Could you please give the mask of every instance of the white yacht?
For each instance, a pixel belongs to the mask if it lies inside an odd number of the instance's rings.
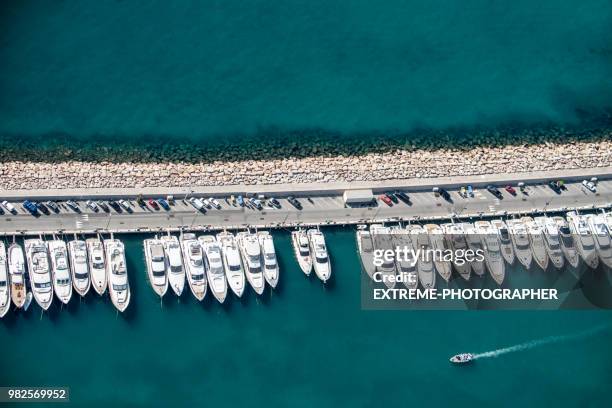
[[[395,248],[399,248],[403,255],[398,259],[396,259],[396,265],[398,276],[401,276],[401,281],[407,289],[417,289],[419,281],[417,267],[417,259],[415,258],[409,231],[406,229],[399,226],[391,227],[393,239],[393,244]],[[405,252],[406,258],[402,257]],[[406,250],[404,253],[404,247]]]
[[[375,250],[382,251],[393,250],[393,237],[391,234],[391,229],[380,224],[372,224],[370,227],[370,232],[373,242]],[[396,266],[394,260],[383,257],[381,266],[375,266],[375,270],[378,274],[381,281],[389,288],[394,288],[396,283]]]
[[[243,295],[246,286],[245,277],[239,247],[233,234],[225,231],[218,234],[216,237],[222,250],[222,255],[226,278],[230,288],[235,295],[239,297]]]
[[[476,255],[473,260],[474,261],[470,262],[472,269],[476,275],[480,276],[484,276],[486,267],[485,259],[484,255],[486,251],[485,251],[481,241],[480,236],[474,225],[466,222],[462,223],[462,227],[465,234],[466,240],[468,246]]]
[[[21,246],[15,243],[14,243],[9,246],[8,253],[8,264],[10,279],[10,286],[11,284],[10,292],[12,301],[16,308],[23,308],[26,300],[25,269],[25,259],[23,250]]]
[[[430,245],[429,238],[426,230],[422,227],[418,225],[407,226],[408,231],[410,232],[412,245],[415,252],[417,259],[417,270],[419,281],[424,289],[431,289],[435,288],[436,278],[436,272],[432,258],[429,253]]]
[[[126,265],[124,244],[119,239],[110,239],[104,241],[105,255],[107,260],[106,264],[108,287],[111,300],[113,304],[119,312],[123,312],[128,307],[131,297]]]
[[[506,224],[509,229],[514,248],[514,252],[517,259],[526,269],[530,269],[533,259],[528,232],[524,223],[517,219],[506,219]]]
[[[577,214],[574,211],[567,214],[569,226],[573,236],[577,251],[583,260],[590,268],[595,269],[599,266],[599,257],[595,246],[595,242],[585,217]]]
[[[560,270],[564,265],[564,255],[560,243],[559,229],[556,222],[552,218],[546,217],[537,217],[534,219],[543,231],[544,235],[544,240],[547,253],[554,267]]]
[[[500,243],[498,231],[491,223],[492,222],[482,220],[474,222],[475,228],[479,235],[485,252],[485,262],[491,276],[496,283],[501,286],[505,277],[505,265]]]
[[[103,295],[107,288],[107,279],[104,246],[99,238],[88,238],[86,241],[87,248],[91,283],[95,292],[99,295]]]
[[[279,278],[279,269],[272,235],[267,231],[259,231],[257,234],[260,245],[264,269],[264,277],[266,281],[271,287],[273,290],[277,286]]]
[[[580,256],[577,251],[575,241],[570,229],[568,222],[564,217],[556,216],[552,217],[553,221],[557,224],[559,232],[560,244],[561,249],[567,261],[573,268],[577,268],[579,264],[580,260]],[[579,278],[578,274],[576,277]]]
[[[291,232],[292,244],[295,256],[302,271],[308,276],[310,275],[312,268],[312,259],[310,251],[309,240],[306,231],[301,229],[299,230]]]
[[[325,283],[331,276],[331,265],[328,252],[323,233],[317,229],[309,229],[307,233],[309,240],[311,252],[314,256],[314,269],[318,278]]]
[[[586,215],[587,221],[594,238],[595,245],[600,259],[608,268],[612,268],[612,248],[611,235],[606,222],[606,218],[604,215],[596,214]]]
[[[7,255],[6,248],[4,243],[0,241],[0,318],[4,317],[10,309],[11,301],[11,296],[10,292],[11,286],[9,281],[9,277],[7,261]]]
[[[170,287],[179,298],[181,296],[185,285],[185,274],[181,252],[181,250],[177,236],[165,235],[160,238],[162,242],[166,256],[166,273],[168,278],[168,282]]]
[[[203,253],[201,246],[196,238],[195,234],[189,233],[185,233],[181,238],[181,245],[185,267],[186,277],[192,293],[198,301],[202,301],[206,295],[208,283],[207,283]]]
[[[445,238],[450,249],[456,254],[464,252],[468,249],[467,243],[464,232],[460,224],[448,223],[442,225],[445,234]],[[452,263],[455,269],[464,280],[469,281],[471,273],[471,267],[470,263],[453,255]]]
[[[227,295],[227,284],[225,276],[222,258],[221,248],[215,237],[211,235],[204,235],[197,238],[200,244],[204,253],[204,258],[206,266],[206,271],[208,283],[213,296],[221,303],[223,303]]]
[[[55,295],[64,304],[68,304],[72,295],[72,287],[66,243],[62,240],[54,239],[47,242],[47,246],[51,263],[52,278]]]
[[[27,259],[30,283],[34,298],[39,305],[44,310],[48,310],[52,302],[53,296],[53,289],[51,277],[51,270],[49,262],[47,248],[44,242],[40,239],[27,239],[25,242],[26,260]]]
[[[166,294],[168,286],[168,280],[166,270],[166,265],[167,261],[162,241],[156,236],[155,238],[145,239],[143,243],[148,280],[154,292],[160,297],[162,297]]]
[[[85,241],[79,240],[73,240],[68,243],[68,250],[70,261],[71,270],[74,289],[81,297],[85,296],[89,290],[90,286],[90,277],[87,256],[87,250]]]
[[[265,288],[265,279],[263,275],[261,261],[261,252],[257,235],[252,233],[243,231],[237,234],[238,245],[240,250],[247,280],[251,286],[258,295],[262,294]]]
[[[544,233],[541,227],[534,221],[532,217],[522,217],[521,220],[523,222],[527,229],[531,247],[533,258],[538,266],[544,271],[548,268],[549,260],[544,237]]]
[[[501,253],[507,263],[510,265],[514,264],[515,257],[512,239],[509,232],[508,228],[506,224],[503,220],[499,219],[495,219],[491,221],[491,225],[494,227],[497,232],[499,238]]]
[[[356,239],[358,251],[359,256],[361,263],[363,269],[370,278],[373,279],[373,275],[375,271],[374,260],[374,249],[372,237],[367,225],[361,225],[357,227],[356,235]]]
[[[445,238],[443,229],[439,225],[433,224],[426,224],[424,227],[428,234],[431,248],[435,251],[436,255],[433,260],[435,268],[440,276],[447,282],[449,282],[451,276],[452,270],[451,262],[444,259],[444,255],[448,250],[447,242]]]

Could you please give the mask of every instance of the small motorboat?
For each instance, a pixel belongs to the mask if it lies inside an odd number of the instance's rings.
[[[474,360],[474,355],[470,353],[462,353],[453,356],[450,358],[450,362],[454,364],[463,364],[468,363]]]

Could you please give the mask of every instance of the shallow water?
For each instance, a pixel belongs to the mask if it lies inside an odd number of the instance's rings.
[[[363,311],[360,304],[360,268],[352,229],[325,230],[333,264],[333,280],[327,288],[313,277],[307,279],[294,261],[288,232],[274,233],[281,269],[279,289],[258,299],[249,289],[241,302],[230,296],[227,306],[219,306],[208,293],[205,303],[197,304],[189,294],[178,302],[172,294],[165,297],[162,307],[147,282],[142,253],[142,236],[123,236],[133,299],[125,316],[117,316],[109,300],[90,294],[81,304],[75,298],[66,310],[54,309],[40,320],[36,304],[25,314],[13,314],[0,322],[1,365],[0,380],[1,385],[70,385],[72,402],[78,406],[106,406],[115,403],[165,407],[176,401],[186,404],[273,406],[367,406],[396,403],[439,405],[454,400],[460,405],[537,405],[545,402],[563,406],[605,406],[608,400],[606,388],[612,379],[610,342],[612,334],[609,330],[569,342],[562,342],[492,359],[484,359],[469,367],[450,366],[447,357],[460,352],[484,352],[541,338],[580,332],[612,321],[610,312],[564,311],[470,311]]]

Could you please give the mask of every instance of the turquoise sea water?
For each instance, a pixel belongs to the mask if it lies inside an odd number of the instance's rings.
[[[103,141],[158,136],[170,142],[192,139],[206,144],[275,127],[281,130],[317,129],[339,133],[404,132],[418,127],[439,129],[468,126],[494,126],[507,123],[531,124],[535,122],[574,123],[585,116],[600,114],[612,108],[612,4],[609,0],[565,1],[440,1],[389,0],[380,4],[365,0],[343,1],[289,1],[267,0],[241,1],[79,1],[4,1],[0,8],[0,134],[34,136],[60,133],[72,138]]]
[[[55,309],[41,320],[36,304],[25,314],[13,314],[0,322],[0,385],[70,385],[72,405],[104,407],[111,405],[170,406],[176,402],[181,406],[385,406],[390,405],[523,406],[608,406],[608,387],[612,380],[610,345],[612,329],[571,341],[562,341],[529,350],[481,360],[468,367],[450,366],[447,357],[461,351],[484,352],[554,335],[575,334],[612,321],[609,312],[563,311],[503,312],[361,311],[359,265],[352,229],[325,230],[331,254],[334,280],[326,287],[313,277],[307,279],[294,261],[288,232],[274,233],[281,271],[279,289],[258,299],[249,288],[242,301],[230,296],[228,304],[222,307],[209,295],[201,305],[187,295],[179,302],[169,294],[161,305],[146,281],[142,250],[142,236],[124,236],[132,298],[127,314],[119,317],[109,301],[91,294],[81,304],[76,299],[64,310]]]

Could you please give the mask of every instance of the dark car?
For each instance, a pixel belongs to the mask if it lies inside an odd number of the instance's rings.
[[[36,205],[36,206],[38,210],[46,215],[49,215],[50,213],[49,209],[41,202],[37,202]]]
[[[168,203],[165,199],[161,198],[157,199],[158,204],[165,210],[168,211],[170,210],[170,207]]]
[[[395,194],[396,197],[403,202],[407,204],[410,204],[410,199],[408,195],[404,192],[400,191],[396,191]]]
[[[60,209],[56,202],[50,200],[45,202],[45,205],[49,208],[55,213],[59,213],[60,211]]]
[[[296,209],[301,210],[303,208],[300,202],[293,196],[288,196],[287,198],[288,202],[296,208]]]
[[[561,189],[558,182],[556,181],[550,181],[548,184],[551,189],[557,194],[561,194]]]
[[[23,205],[24,209],[25,209],[33,215],[38,215],[38,209],[35,203],[32,202],[28,200],[25,200],[22,205]]]
[[[155,210],[159,210],[159,206],[157,202],[153,199],[149,199],[148,202],[149,206]]]
[[[280,203],[279,202],[276,198],[273,197],[268,200],[269,204],[273,206],[275,208],[280,209],[281,207]]]
[[[114,200],[110,200],[108,203],[110,207],[111,207],[117,212],[122,212],[121,206],[115,201]]]
[[[509,193],[514,196],[517,194],[515,189],[510,185],[507,185],[505,188],[505,190]]]
[[[488,185],[486,188],[491,194],[498,198],[502,198],[502,194],[501,193],[496,187],[492,185]]]
[[[385,193],[383,194],[390,199],[393,203],[397,204],[399,201],[395,194],[390,192]]]
[[[110,208],[109,207],[105,202],[101,201],[97,201],[97,205],[106,213],[110,212]]]
[[[82,212],[81,211],[76,202],[72,200],[68,200],[66,203],[68,207],[69,207],[73,210],[78,213]]]

